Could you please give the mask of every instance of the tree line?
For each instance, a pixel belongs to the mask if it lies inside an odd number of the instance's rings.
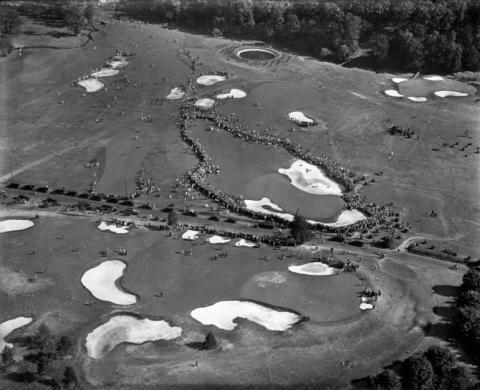
[[[153,23],[163,23],[211,34],[250,39],[258,39],[322,59],[341,63],[362,53],[369,52],[376,67],[393,68],[397,70],[448,73],[463,70],[477,71],[480,66],[480,40],[476,38],[480,33],[480,2],[473,0],[420,0],[416,1],[390,0],[335,0],[328,2],[320,0],[300,1],[224,0],[192,0],[188,1],[170,0],[120,0],[116,8],[117,15]]]

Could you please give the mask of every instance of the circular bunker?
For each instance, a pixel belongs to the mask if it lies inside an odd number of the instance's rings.
[[[278,57],[278,54],[272,50],[263,48],[255,48],[244,48],[237,50],[236,55],[240,58],[248,60],[259,61],[267,61],[275,59]]]

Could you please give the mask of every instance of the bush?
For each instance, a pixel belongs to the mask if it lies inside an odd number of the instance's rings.
[[[410,357],[403,363],[402,372],[402,377],[403,387],[408,390],[434,390],[434,373],[432,365],[426,357],[420,354],[417,354]]]
[[[400,390],[401,386],[400,379],[391,369],[386,369],[374,377],[369,379],[370,385],[373,389],[378,390]]]
[[[177,212],[176,212],[172,210],[168,215],[167,219],[167,223],[169,226],[176,225],[178,222],[178,216]]]
[[[202,347],[205,350],[211,350],[216,348],[217,347],[217,343],[215,338],[212,332],[208,332],[206,336],[205,340]]]

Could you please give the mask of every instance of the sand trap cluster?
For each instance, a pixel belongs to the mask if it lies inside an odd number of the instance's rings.
[[[109,77],[117,75],[119,72],[119,70],[111,68],[102,68],[101,70],[94,72],[90,75],[93,77]]]
[[[294,273],[307,275],[318,276],[325,276],[334,275],[338,273],[336,269],[320,262],[314,262],[296,266],[288,266],[288,270]]]
[[[35,225],[32,221],[28,220],[9,219],[9,220],[0,221],[0,233],[5,233],[13,231],[18,231],[27,229]]]
[[[216,102],[212,99],[208,98],[201,98],[196,101],[194,105],[197,107],[208,109],[213,107],[215,103]]]
[[[193,230],[188,230],[182,234],[182,239],[187,240],[193,240],[197,239],[200,233],[199,231]]]
[[[252,248],[253,247],[257,247],[258,245],[256,243],[248,241],[244,239],[239,239],[235,244],[236,247],[248,247]]]
[[[115,224],[107,224],[107,223],[103,221],[99,224],[98,229],[102,231],[109,231],[118,234],[125,234],[129,232],[128,230],[128,226],[118,226]]]
[[[321,224],[325,226],[336,227],[342,227],[347,226],[362,220],[366,219],[366,215],[355,209],[350,210],[343,210],[340,214],[335,222],[327,223],[318,222],[310,220],[307,222],[314,224]]]
[[[126,264],[121,261],[115,260],[105,261],[97,266],[86,271],[81,278],[82,285],[96,298],[103,301],[107,301],[119,305],[131,305],[136,303],[137,299],[135,295],[124,292],[115,284],[123,275],[126,265]]]
[[[291,181],[291,184],[302,191],[316,195],[334,195],[341,196],[342,192],[341,187],[335,182],[327,177],[322,170],[317,167],[302,160],[295,160],[288,169],[279,168],[278,172],[289,177]]]
[[[464,97],[468,96],[468,93],[459,92],[444,90],[440,90],[442,91],[438,91],[434,92],[435,96],[444,98],[447,97]]]
[[[96,92],[100,90],[105,87],[104,83],[99,80],[95,78],[89,78],[78,81],[77,84],[85,88],[88,93],[91,93]]]
[[[32,318],[26,317],[18,317],[13,319],[6,321],[0,324],[0,351],[3,351],[4,347],[6,346],[11,348],[13,345],[4,341],[5,338],[12,332],[17,329],[27,325],[32,322]]]
[[[312,119],[307,117],[303,112],[299,111],[293,111],[288,114],[289,119],[293,122],[302,125],[312,125],[316,122]]]
[[[85,342],[88,356],[94,359],[100,359],[115,348],[118,344],[127,343],[140,344],[153,341],[174,339],[180,336],[182,331],[181,327],[172,327],[167,322],[162,320],[158,321],[147,319],[141,319],[128,315],[119,315],[112,318],[107,322],[101,325],[88,334]]]
[[[205,75],[198,77],[196,81],[197,83],[203,85],[207,85],[207,86],[215,84],[222,81],[225,81],[227,77],[222,75]]]
[[[221,244],[230,242],[232,240],[216,235],[215,235],[211,237],[206,240],[211,244]]]
[[[232,89],[227,93],[218,94],[216,97],[218,99],[233,99],[244,98],[246,95],[247,94],[243,91],[239,89]]]
[[[167,99],[172,100],[177,100],[181,99],[185,96],[185,92],[180,88],[178,87],[174,87],[166,97]]]
[[[237,318],[243,318],[256,323],[264,327],[269,330],[276,331],[284,331],[288,329],[293,325],[301,320],[301,316],[293,312],[276,310],[253,302],[232,300],[230,301],[221,301],[209,306],[195,309],[191,312],[191,316],[198,321],[205,325],[213,325],[221,329],[228,330],[232,330],[238,325],[233,321]]]

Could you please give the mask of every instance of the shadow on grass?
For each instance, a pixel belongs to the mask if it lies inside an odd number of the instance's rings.
[[[454,297],[458,296],[459,288],[455,286],[445,285],[437,285],[433,287],[433,289],[434,293],[441,296],[448,297]]]

